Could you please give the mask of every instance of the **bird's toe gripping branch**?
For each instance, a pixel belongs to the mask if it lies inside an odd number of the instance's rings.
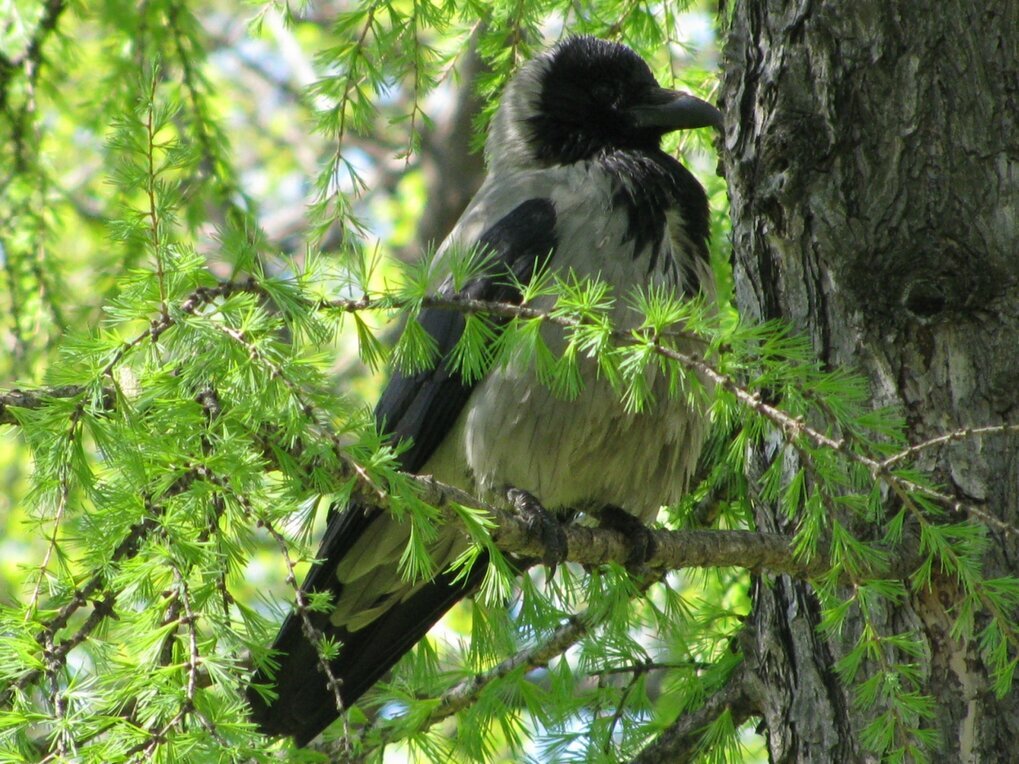
[[[631,544],[631,550],[625,566],[632,570],[641,568],[653,557],[657,550],[657,544],[653,532],[636,517],[615,505],[607,505],[594,513],[601,527],[617,531],[625,535]]]
[[[539,535],[545,550],[541,561],[550,568],[549,575],[554,575],[556,567],[566,559],[568,552],[568,545],[565,531],[559,518],[542,506],[535,497],[523,490],[511,488],[506,491],[507,498],[516,512],[527,524],[530,529]]]

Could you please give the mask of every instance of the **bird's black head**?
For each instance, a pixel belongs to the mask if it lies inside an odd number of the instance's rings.
[[[611,150],[657,150],[663,135],[673,130],[721,124],[721,115],[713,106],[688,95],[660,87],[646,62],[627,46],[586,36],[568,38],[524,67],[507,90],[502,108],[493,126],[493,138],[510,144],[511,151],[527,155],[517,157],[519,164],[555,165],[581,161]]]

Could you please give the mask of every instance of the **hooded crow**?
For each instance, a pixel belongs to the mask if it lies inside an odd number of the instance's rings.
[[[519,287],[541,270],[606,281],[619,296],[638,286],[653,286],[690,296],[715,294],[707,250],[709,223],[706,193],[691,173],[659,147],[664,134],[677,130],[721,125],[721,112],[698,98],[659,86],[647,64],[627,46],[588,37],[571,37],[524,65],[507,87],[486,141],[487,178],[438,252],[439,263],[450,250],[482,249],[489,255],[482,274],[469,281],[458,294],[478,299],[520,303]],[[459,312],[428,309],[418,319],[439,348],[440,360],[433,369],[413,374],[394,372],[374,411],[379,428],[396,442],[407,441],[400,458],[403,471],[429,475],[488,500],[505,501],[508,486],[527,493],[549,510],[581,510],[609,521],[639,527],[683,495],[707,430],[703,409],[670,399],[664,374],[650,379],[654,402],[639,413],[624,410],[615,391],[588,358],[579,362],[583,389],[574,399],[563,399],[541,382],[532,364],[520,360],[491,368],[480,380],[464,379],[447,360],[466,325]],[[316,561],[302,588],[332,594],[332,612],[308,614],[317,630],[339,642],[339,653],[330,666],[345,708],[352,704],[422,638],[444,613],[479,584],[486,565],[478,563],[463,580],[445,568],[466,546],[462,530],[441,527],[431,550],[439,574],[429,580],[408,582],[397,568],[409,531],[382,511],[353,505],[331,517]],[[293,736],[299,745],[309,742],[340,714],[318,653],[302,631],[302,619],[293,613],[285,621],[274,644],[276,671],[260,668],[251,683],[274,687],[275,699],[249,692],[254,718],[265,733]],[[611,314],[617,328],[633,327],[640,317],[619,298]],[[544,338],[554,353],[565,346],[561,331],[546,326]],[[439,293],[454,295],[452,279],[445,280]]]

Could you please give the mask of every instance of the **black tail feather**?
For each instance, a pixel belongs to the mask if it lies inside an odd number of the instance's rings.
[[[329,624],[327,613],[308,614],[315,628],[341,643],[339,655],[329,666],[340,685],[339,692],[345,709],[353,704],[406,654],[455,603],[472,592],[480,583],[487,566],[487,555],[482,555],[475,563],[466,580],[454,583],[455,574],[443,573],[405,602],[394,607],[364,628],[352,633]],[[253,718],[265,734],[292,736],[300,747],[308,743],[340,715],[335,696],[321,667],[318,652],[304,635],[299,616],[291,612],[282,627],[272,648],[281,665],[272,675],[263,667],[252,677],[252,684],[275,685],[277,698],[268,702],[251,687],[248,692]]]

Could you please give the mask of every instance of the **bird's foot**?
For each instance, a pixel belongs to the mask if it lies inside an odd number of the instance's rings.
[[[557,566],[566,559],[568,551],[566,533],[560,520],[540,504],[534,496],[522,489],[510,488],[505,494],[516,512],[527,524],[530,529],[538,533],[544,547],[545,553],[542,558],[542,562],[549,567],[549,577],[553,576]]]
[[[608,505],[594,513],[601,527],[617,531],[625,535],[631,544],[631,550],[626,562],[626,568],[632,571],[643,567],[654,555],[657,550],[657,544],[653,532],[636,517],[613,505]]]

